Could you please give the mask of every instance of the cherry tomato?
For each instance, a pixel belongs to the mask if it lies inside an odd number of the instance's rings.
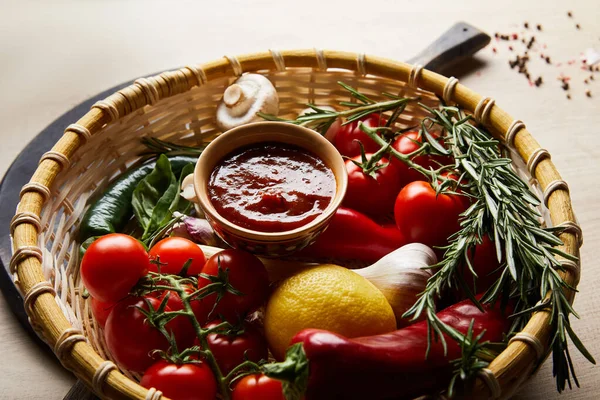
[[[167,339],[155,328],[148,322],[146,317],[138,308],[149,310],[147,300],[155,310],[161,305],[157,299],[150,297],[142,298],[138,297],[128,299],[116,305],[107,320],[104,333],[108,348],[115,359],[123,368],[137,372],[142,372],[155,361],[151,352],[156,349],[165,350],[169,347]],[[177,320],[173,320],[166,325],[166,329],[178,338],[182,332]],[[167,306],[165,311],[171,311]]]
[[[373,153],[380,149],[381,146],[376,143],[365,133],[359,128],[359,123],[361,122],[365,125],[372,128],[386,125],[386,120],[378,114],[374,113],[360,119],[341,126],[335,136],[334,143],[335,146],[343,156],[353,157],[361,154],[359,142],[364,146],[365,152]]]
[[[400,182],[399,171],[395,165],[391,164],[376,171],[373,177],[364,173],[362,168],[353,163],[352,160],[361,162],[361,156],[356,156],[350,160],[346,160],[345,164],[348,175],[348,182],[347,191],[344,200],[344,205],[357,211],[372,215],[385,215],[391,213],[396,198],[401,187]],[[387,158],[383,158],[376,163],[381,166],[389,162]],[[373,154],[366,154],[367,159],[371,158]]]
[[[102,328],[104,328],[107,320],[114,307],[117,304],[113,302],[103,302],[94,298],[95,297],[90,297],[91,309],[95,319]]]
[[[227,335],[212,333],[207,336],[208,346],[214,355],[223,374],[227,374],[234,368],[246,360],[257,362],[268,357],[268,347],[265,339],[257,329],[248,323],[244,323],[243,328],[243,332],[237,335]],[[205,329],[215,327],[223,321],[215,320],[205,326]]]
[[[217,392],[217,385],[215,377],[211,369],[206,363],[196,364],[197,363],[177,365],[161,360],[149,367],[144,374],[140,383],[143,386],[147,388],[154,388],[162,392],[163,395],[173,400],[215,400]]]
[[[115,233],[106,235],[93,242],[86,251],[81,263],[81,275],[84,285],[92,296],[98,300],[105,302],[116,302],[126,297],[131,289],[141,277],[147,273],[150,264],[147,253],[142,244],[132,237],[124,234]]]
[[[183,349],[191,346],[196,336],[195,330],[189,318],[185,316],[178,316],[173,319],[177,321],[181,329],[180,334],[177,338],[178,348]],[[173,291],[158,291],[148,295],[156,298],[160,303],[168,293],[169,297],[167,301],[167,307],[172,311],[177,311],[184,310],[184,304],[177,292]],[[190,301],[190,305],[198,321],[202,324],[207,318],[210,308],[197,300]],[[190,285],[184,285],[185,291],[189,294],[193,293],[196,290]]]
[[[269,292],[269,284],[267,272],[263,264],[256,256],[244,251],[232,249],[226,249],[210,257],[204,266],[203,273],[214,276],[219,276],[219,268],[223,272],[227,271],[229,284],[244,295],[237,295],[226,291],[216,307],[212,315],[214,317],[221,315],[230,322],[234,323],[247,313],[254,311],[265,303]],[[198,277],[198,287],[203,287],[211,283],[206,278]],[[210,305],[215,303],[217,295],[213,294],[204,298]]]
[[[268,377],[263,374],[251,374],[253,375],[248,375],[241,379],[234,387],[232,395],[232,400],[285,400],[283,393],[282,384],[279,380]]]
[[[416,242],[425,244],[429,246],[442,246],[446,244],[448,237],[459,230],[459,214],[466,210],[467,204],[462,195],[441,193],[437,195],[429,182],[416,181],[408,184],[399,193],[394,206],[394,214],[396,223],[399,229],[405,236],[409,243]]]
[[[184,264],[191,259],[192,261],[187,270],[187,276],[194,276],[200,273],[206,261],[205,255],[198,245],[188,239],[180,237],[168,237],[155,244],[150,250],[149,255],[151,260],[156,261],[160,261],[160,269],[162,274],[179,274]],[[158,272],[157,264],[151,263],[149,271]]]
[[[419,132],[408,132],[394,139],[392,147],[399,152],[403,154],[409,154],[417,150],[423,144],[423,138]],[[414,181],[425,181],[428,179],[422,174],[395,157],[391,156],[391,163],[395,165],[399,170],[401,185],[402,186]],[[427,169],[437,169],[442,165],[450,164],[452,159],[450,157],[435,155],[419,155],[412,158],[413,162]],[[437,135],[432,132],[433,137]]]
[[[478,277],[474,285],[472,275],[467,267],[464,269],[465,273],[464,277],[471,290],[477,293],[483,293],[492,286],[501,275],[501,270],[499,270],[500,263],[498,261],[496,253],[495,243],[491,241],[488,235],[485,235],[482,240],[481,244],[475,246],[475,252],[471,259],[473,267]]]

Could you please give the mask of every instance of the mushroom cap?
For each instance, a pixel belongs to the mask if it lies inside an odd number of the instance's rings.
[[[223,98],[217,109],[216,118],[218,127],[224,132],[237,126],[243,125],[248,123],[263,120],[255,114],[259,112],[270,114],[277,115],[279,110],[279,99],[276,91],[272,83],[265,76],[258,74],[246,74],[237,79],[234,83],[225,90]]]

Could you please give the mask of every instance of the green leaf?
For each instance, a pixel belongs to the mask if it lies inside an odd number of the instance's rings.
[[[301,343],[296,343],[290,347],[287,351],[285,360],[281,362],[266,364],[261,367],[264,374],[272,378],[282,381],[283,390],[286,400],[298,400],[302,399],[308,385],[309,371],[309,363]]]
[[[565,326],[565,327],[571,340],[576,347],[585,358],[591,363],[595,365],[597,363],[596,362],[594,358],[585,347],[581,341],[572,329],[569,323],[568,322]]]
[[[185,210],[189,205],[188,201],[181,198],[179,194],[180,188],[180,182],[185,176],[193,171],[193,164],[186,165],[182,170],[180,179],[178,180],[173,173],[168,159],[165,155],[161,155],[157,160],[155,169],[139,183],[133,193],[132,204],[135,216],[140,225],[144,230],[141,241],[145,241],[167,224],[172,218],[173,212]]]
[[[102,236],[93,236],[84,241],[80,246],[80,258],[82,258],[85,253],[90,245],[99,238]]]

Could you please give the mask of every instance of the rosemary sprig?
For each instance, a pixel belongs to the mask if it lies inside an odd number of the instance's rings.
[[[465,336],[466,340],[461,343],[461,351],[462,357],[450,362],[454,368],[454,374],[449,383],[447,391],[449,399],[454,397],[458,378],[464,383],[477,374],[482,368],[486,368],[490,362],[480,359],[479,353],[486,351],[486,347],[490,342],[480,342],[485,333],[485,330],[475,337],[473,328],[474,324],[473,319]]]
[[[157,156],[161,154],[165,154],[168,156],[184,155],[189,156],[199,156],[207,145],[203,145],[198,147],[185,146],[151,137],[145,137],[141,139],[142,144],[148,148],[139,155],[146,156]]]
[[[312,111],[300,116],[293,120],[286,120],[273,115],[261,113],[256,114],[266,120],[292,123],[293,124],[306,126],[324,135],[331,125],[339,118],[345,119],[344,125],[356,121],[373,113],[380,113],[393,111],[385,127],[391,127],[410,101],[418,101],[420,97],[405,98],[396,96],[389,94],[385,94],[390,100],[379,102],[371,99],[350,86],[342,82],[337,83],[350,93],[350,95],[356,99],[356,102],[340,102],[340,105],[350,107],[341,111],[334,111],[322,108],[313,104],[307,104]]]
[[[421,104],[431,115],[423,120],[421,130],[433,150],[446,155],[449,149],[456,161],[455,167],[473,183],[469,187],[474,200],[471,206],[461,215],[461,230],[449,238],[450,243],[445,249],[444,259],[431,268],[438,269],[414,305],[404,316],[416,318],[425,313],[429,327],[445,345],[443,332],[462,344],[470,344],[469,338],[443,323],[435,314],[435,301],[447,288],[460,286],[475,303],[479,303],[464,281],[461,270],[465,264],[476,277],[468,255],[486,234],[495,242],[502,273],[497,282],[481,299],[482,303],[507,303],[510,297],[516,296],[519,300],[516,316],[521,318],[513,324],[513,330],[520,330],[526,322],[525,317],[535,310],[551,309],[551,322],[555,330],[552,346],[555,372],[559,393],[571,382],[571,375],[578,386],[567,344],[567,336],[571,339],[580,352],[591,362],[595,364],[595,360],[585,348],[570,326],[569,318],[571,314],[578,317],[565,294],[565,290],[573,290],[557,272],[563,268],[555,255],[570,260],[578,259],[556,248],[563,243],[549,231],[542,229],[539,222],[540,215],[535,210],[540,201],[530,192],[528,187],[510,167],[511,159],[502,157],[498,141],[494,140],[489,133],[469,123],[470,117],[465,115],[457,107],[441,107],[437,111]],[[437,129],[445,133],[444,140],[445,148],[439,148],[428,130]],[[387,144],[384,140],[366,129],[362,129],[382,145]]]

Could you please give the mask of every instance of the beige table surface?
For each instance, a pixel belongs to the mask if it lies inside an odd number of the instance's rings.
[[[537,37],[555,63],[579,57],[580,52],[592,45],[600,47],[600,8],[597,0],[564,2],[539,0],[471,1],[344,1],[310,0],[287,2],[283,0],[158,2],[148,1],[4,1],[0,5],[0,172],[4,172],[15,157],[37,133],[68,109],[104,89],[142,75],[191,63],[208,61],[222,56],[270,49],[319,48],[346,50],[400,59],[408,58],[433,40],[457,20],[466,20],[489,32],[519,32],[521,22],[542,23],[543,31]],[[597,207],[600,190],[597,172],[600,168],[600,73],[590,85],[594,98],[585,98],[582,72],[575,66],[547,66],[535,59],[530,68],[533,75],[542,74],[546,82],[539,88],[528,87],[524,77],[509,69],[507,45],[494,43],[478,56],[479,70],[460,77],[461,81],[480,93],[494,97],[497,103],[514,116],[523,120],[542,145],[550,151],[561,174],[570,184],[573,203],[585,234],[585,244],[582,250],[583,275],[575,305],[583,320],[572,323],[596,358],[600,358],[600,319],[596,309],[600,299],[600,271],[594,251],[600,247],[600,217]],[[61,399],[75,381],[73,377],[32,343],[8,310],[3,297],[0,301],[0,399]],[[575,351],[574,360],[583,388],[561,395],[570,399],[600,399],[599,369],[590,365]],[[520,393],[519,399],[558,399],[549,361]],[[562,71],[573,76],[572,100],[567,101],[556,77]],[[573,10],[575,19],[567,19],[566,10]],[[498,46],[499,54],[493,54],[491,46]],[[575,22],[581,23],[581,31],[574,29]]]

